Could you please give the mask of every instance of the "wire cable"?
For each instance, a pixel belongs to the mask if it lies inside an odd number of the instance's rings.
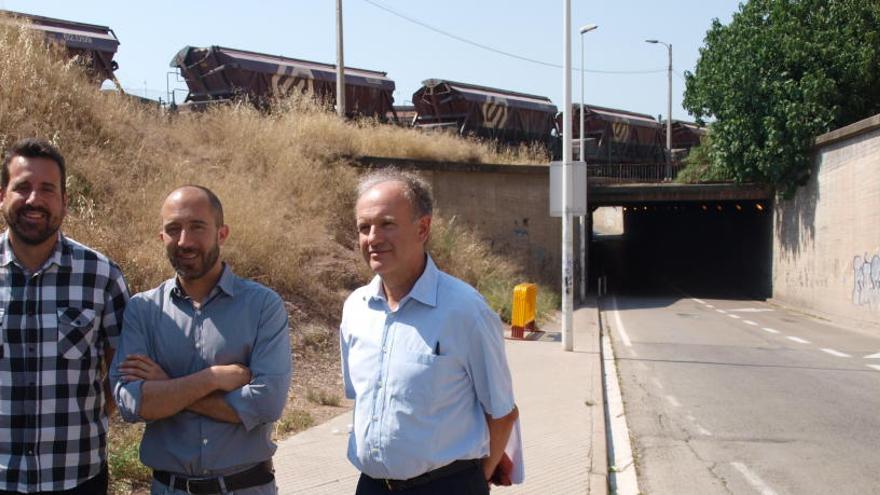
[[[557,69],[565,69],[562,65],[528,57],[509,52],[487,45],[457,35],[431,25],[425,22],[406,15],[379,3],[374,0],[363,0],[364,2],[393,15],[429,30],[463,43],[491,52],[523,61]],[[608,74],[647,74],[664,72],[668,69],[662,69],[640,70],[609,70],[585,69],[585,72],[591,73]],[[572,67],[572,70],[580,71],[580,67]]]

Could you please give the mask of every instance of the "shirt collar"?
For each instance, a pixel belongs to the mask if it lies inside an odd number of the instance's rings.
[[[232,298],[234,295],[234,289],[235,275],[225,262],[223,262],[223,267],[220,278],[215,286],[211,290],[206,298],[206,301],[214,296],[218,290],[223,292]],[[180,283],[179,277],[175,276],[171,291],[172,296],[184,298],[188,297]]]
[[[407,299],[414,299],[424,304],[432,307],[436,307],[439,278],[439,270],[430,255],[426,255],[426,264],[423,272],[407,295],[400,302],[401,307]],[[367,293],[371,299],[386,300],[380,275],[376,275],[368,285]]]
[[[54,264],[63,268],[68,268],[72,267],[72,254],[69,250],[65,250],[65,237],[58,231],[57,238],[53,251],[39,269],[44,270]],[[0,238],[0,266],[6,266],[13,262],[17,265],[21,267],[23,266],[15,256],[13,249],[9,240],[9,233],[7,228]]]

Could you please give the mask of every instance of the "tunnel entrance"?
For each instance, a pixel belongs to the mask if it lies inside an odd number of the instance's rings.
[[[767,298],[771,296],[772,230],[772,210],[769,201],[718,201],[714,202],[643,203],[622,204],[623,235],[593,235],[590,247],[590,277],[594,291],[597,277],[606,277],[608,292],[633,295],[687,295],[696,297],[741,298]]]

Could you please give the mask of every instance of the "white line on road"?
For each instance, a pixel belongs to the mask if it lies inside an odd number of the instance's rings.
[[[741,319],[741,317],[737,315],[733,314],[728,314],[729,317],[735,319]]]
[[[616,297],[612,296],[612,305],[614,317],[616,325],[615,326],[619,333],[623,342],[626,347],[631,347],[632,345],[629,337],[626,332],[621,318],[618,310],[616,301]]]
[[[742,463],[738,462],[734,462],[730,464],[742,474],[748,483],[762,495],[776,495],[776,492],[769,487],[761,478]]]
[[[604,358],[603,368],[605,375],[605,381],[607,404],[607,413],[609,418],[610,434],[608,452],[613,454],[613,459],[609,459],[609,475],[613,474],[618,493],[627,495],[640,493],[635,469],[629,432],[615,361],[614,349],[609,339],[603,338],[602,343]],[[612,296],[612,304],[616,309],[616,301]]]
[[[753,326],[757,326],[759,325],[755,322],[750,320],[743,320],[743,323]]]
[[[731,309],[728,311],[735,312],[760,313],[761,312],[770,312],[774,311],[773,309],[759,308],[740,308],[738,309]]]
[[[777,330],[767,327],[762,327],[762,331],[763,330],[769,333],[776,334],[777,334],[781,333]]]
[[[674,407],[681,407],[681,404],[674,396],[670,395],[666,395],[666,398],[669,403]]]
[[[721,314],[727,314],[727,312],[721,309],[716,309],[717,312]]]
[[[821,352],[822,351],[828,354],[838,357],[843,357],[848,358],[852,356],[850,355],[833,349],[827,348],[821,348]]]
[[[703,300],[695,298],[692,298],[692,300],[698,303],[702,304],[706,304]]]
[[[880,359],[880,353],[875,353],[877,354],[873,354],[864,356],[864,359]]]
[[[865,366],[873,369],[877,371],[880,371],[880,365],[876,365],[870,364]]]
[[[706,308],[713,309],[715,308],[715,306],[710,304],[705,304]]]
[[[694,424],[700,434],[704,435],[705,436],[712,436],[712,434],[710,431],[698,424]]]
[[[811,342],[801,338],[793,336],[787,336],[786,338],[797,343],[804,344],[810,344]]]

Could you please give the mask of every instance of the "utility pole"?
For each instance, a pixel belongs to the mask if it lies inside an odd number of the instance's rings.
[[[588,286],[588,252],[587,248],[589,240],[587,234],[587,230],[589,227],[589,217],[590,213],[589,202],[586,201],[587,209],[586,214],[579,217],[580,236],[579,251],[581,271],[580,275],[579,301],[583,304],[586,299],[586,290]],[[585,60],[584,35],[589,32],[598,28],[597,24],[587,24],[580,28],[581,54],[581,99],[579,117],[580,128],[579,131],[579,159],[586,165],[585,142],[585,70]],[[588,194],[588,187],[586,187],[584,192]],[[589,180],[587,172],[587,180]]]
[[[345,97],[343,41],[342,0],[336,0],[336,22],[337,44],[337,71],[336,92],[337,114],[341,117],[345,117]]]
[[[645,40],[645,42],[653,44],[661,44],[667,47],[668,53],[668,84],[667,107],[666,143],[667,157],[667,176],[666,178],[671,180],[671,170],[672,150],[671,137],[672,133],[671,129],[672,94],[672,44],[654,39]]]
[[[571,81],[571,0],[563,0],[564,21],[563,32],[563,59],[563,95],[564,99],[563,114],[563,139],[562,188],[562,261],[562,343],[565,351],[573,351],[573,303],[572,278],[573,274],[572,217],[572,200],[569,189],[570,175],[572,167],[572,126]]]

